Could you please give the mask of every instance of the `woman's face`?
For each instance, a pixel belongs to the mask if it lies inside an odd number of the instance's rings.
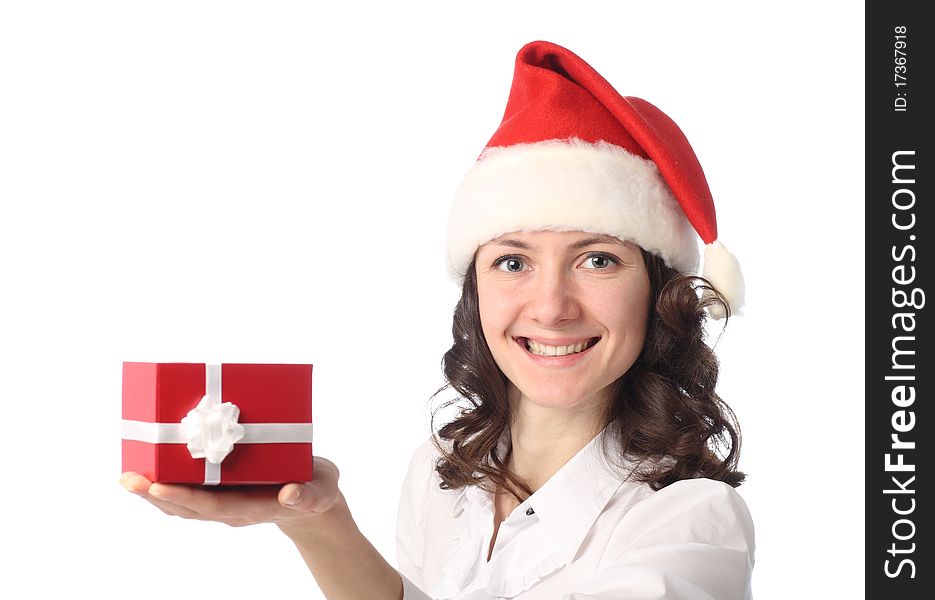
[[[477,288],[481,321],[486,341],[498,366],[523,397],[537,404],[550,407],[574,407],[583,402],[603,402],[611,390],[610,386],[626,372],[640,354],[646,334],[650,297],[650,283],[639,246],[610,236],[581,232],[512,232],[483,245],[476,254]]]

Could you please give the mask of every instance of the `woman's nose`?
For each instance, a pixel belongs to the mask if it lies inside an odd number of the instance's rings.
[[[569,321],[574,321],[580,314],[581,308],[575,283],[571,275],[562,269],[544,269],[540,268],[537,272],[532,285],[528,287],[527,292],[526,305],[529,317],[547,327],[557,327]]]

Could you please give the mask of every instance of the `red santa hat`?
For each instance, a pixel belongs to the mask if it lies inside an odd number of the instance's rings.
[[[574,230],[608,234],[636,243],[681,273],[696,275],[699,261],[698,237],[705,243],[703,275],[727,298],[732,314],[743,304],[744,284],[737,260],[717,239],[715,208],[701,165],[680,128],[658,108],[639,98],[621,96],[599,73],[572,52],[556,44],[538,41],[525,45],[517,55],[513,83],[502,122],[456,192],[448,223],[448,256],[451,275],[460,280],[464,276],[479,245],[513,231]],[[724,314],[715,308],[711,315],[719,319]]]

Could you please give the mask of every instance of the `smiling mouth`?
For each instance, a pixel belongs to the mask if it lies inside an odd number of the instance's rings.
[[[516,338],[516,340],[520,343],[532,354],[543,356],[563,356],[583,352],[595,345],[601,338],[597,337],[575,344],[559,346],[550,346],[542,344],[528,338]]]

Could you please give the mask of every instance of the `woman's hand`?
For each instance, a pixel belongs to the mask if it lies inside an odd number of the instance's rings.
[[[121,475],[120,482],[127,490],[140,496],[167,514],[185,518],[220,522],[236,527],[264,523],[275,523],[284,529],[302,529],[303,525],[319,520],[322,516],[335,513],[346,507],[337,485],[339,470],[332,462],[324,458],[314,457],[314,481],[305,484],[291,483],[281,486],[258,486],[229,489],[177,484],[153,483],[141,475],[133,472],[126,472]]]
[[[247,486],[232,488],[205,487],[194,485],[153,483],[137,473],[127,472],[121,475],[120,482],[128,490],[142,497],[167,514],[185,518],[220,522],[237,527],[261,523],[275,523],[295,544],[325,596],[329,598],[359,598],[396,600],[403,597],[402,581],[398,572],[390,566],[356,527],[344,498],[337,485],[339,474],[337,467],[327,459],[314,457],[314,481],[304,484],[291,483],[283,486]]]

